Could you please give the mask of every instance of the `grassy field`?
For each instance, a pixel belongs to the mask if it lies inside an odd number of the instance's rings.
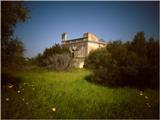
[[[2,80],[7,80],[11,83],[2,82],[1,97],[1,117],[4,118],[47,118],[45,119],[54,118],[115,118],[159,118],[159,113],[158,109],[159,107],[158,90],[145,89],[144,92],[134,88],[113,88],[105,87],[93,84],[86,81],[85,77],[91,73],[84,69],[82,70],[75,70],[68,72],[51,72],[44,70],[37,70],[21,72],[14,73],[14,76],[10,76],[7,74],[2,77]]]

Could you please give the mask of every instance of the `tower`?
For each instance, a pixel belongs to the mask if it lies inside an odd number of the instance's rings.
[[[62,42],[66,41],[67,39],[67,33],[65,32],[63,33],[62,34]]]

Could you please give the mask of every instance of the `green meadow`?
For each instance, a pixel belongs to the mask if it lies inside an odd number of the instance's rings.
[[[2,80],[6,80],[10,81],[10,84],[4,82],[1,87],[1,118],[16,118],[14,119],[22,118],[41,118],[45,119],[60,118],[69,118],[67,119],[76,118],[112,118],[149,118],[151,119],[159,117],[159,101],[158,90],[148,89],[144,89],[144,91],[141,91],[135,88],[123,87],[125,88],[112,87],[106,87],[94,84],[89,82],[85,80],[86,76],[90,74],[90,71],[83,69],[77,69],[67,72],[53,72],[45,70],[31,70],[5,74],[4,77],[2,74]]]

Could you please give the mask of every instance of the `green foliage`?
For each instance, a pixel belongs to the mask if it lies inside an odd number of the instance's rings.
[[[59,72],[43,70],[34,70],[26,71],[15,73],[12,72],[12,77],[3,77],[2,81],[5,79],[11,79],[15,80],[19,78],[20,82],[16,84],[12,83],[14,85],[13,88],[8,88],[7,85],[2,82],[1,97],[1,115],[2,119],[115,119],[159,119],[159,97],[158,90],[144,89],[143,96],[140,95],[140,91],[134,88],[130,88],[126,87],[122,88],[117,88],[105,87],[97,85],[90,83],[85,80],[85,76],[89,75],[90,71],[82,69],[78,69],[68,72]],[[55,112],[52,111],[52,108],[56,108]],[[146,95],[149,99],[144,99]],[[150,104],[151,106],[150,108],[146,103]],[[9,98],[9,101],[6,101],[6,98]],[[20,91],[20,93],[17,92]]]
[[[138,55],[142,57],[145,56],[146,50],[146,41],[144,35],[144,33],[142,32],[140,32],[136,34],[132,42],[131,43],[130,47],[132,51],[133,51]]]
[[[21,66],[23,62],[22,62],[24,59],[23,52],[24,54],[24,48],[23,43],[18,39],[20,38],[14,38],[13,35],[15,27],[18,22],[24,22],[29,18],[28,14],[28,10],[23,3],[24,2],[18,1],[13,1],[15,2],[9,1],[2,1],[1,4],[1,16],[2,20],[1,32],[2,37],[1,38],[2,62],[2,69],[7,67],[11,68],[12,67],[15,69],[23,67]]]
[[[22,67],[22,66],[24,62],[24,51],[25,51],[23,43],[18,39],[20,38],[14,38],[16,39],[11,39],[5,47],[6,48],[2,48],[2,59],[1,57],[2,63],[2,69],[6,67],[11,68],[17,68],[15,69]]]
[[[58,44],[56,44],[50,48],[46,48],[42,55],[40,54],[39,54],[33,59],[33,63],[39,66],[42,66],[47,68],[51,70],[66,70],[70,68],[72,66],[70,66],[72,59],[71,55],[68,48],[65,47]]]
[[[44,52],[43,53],[43,57],[47,57],[54,54],[61,54],[67,52],[69,52],[69,49],[65,47],[58,44],[56,44],[50,48],[46,48]]]
[[[30,60],[33,65],[42,66],[43,65],[42,62],[42,54],[40,53],[38,54],[36,54],[38,55],[33,58],[30,59],[32,60]]]
[[[29,18],[28,14],[28,10],[24,4],[23,2],[19,1],[2,1],[1,4],[1,15],[2,21],[0,22],[2,22],[1,26],[2,24],[1,31],[2,39],[2,43],[5,43],[8,39],[10,37],[13,35],[14,29],[15,28],[17,23],[20,22],[24,22]]]
[[[91,69],[98,69],[96,68],[101,67],[100,65],[104,63],[105,61],[106,63],[106,59],[104,59],[110,56],[110,55],[111,54],[107,53],[105,48],[100,48],[102,49],[98,49],[94,51],[91,51],[90,55],[85,59],[86,66]],[[103,61],[100,61],[101,60]]]
[[[92,52],[88,56],[85,61],[86,66],[90,69],[92,69],[93,73],[90,80],[104,85],[115,86],[126,86],[126,85],[139,87],[142,88],[146,87],[157,88],[159,79],[158,71],[159,62],[158,64],[159,58],[159,45],[158,41],[157,41],[152,38],[149,41],[145,40],[144,33],[142,32],[138,32],[140,33],[137,33],[132,42],[129,42],[123,43],[120,41],[109,42],[106,48],[99,49]]]

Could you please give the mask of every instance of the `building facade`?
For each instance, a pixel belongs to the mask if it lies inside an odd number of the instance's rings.
[[[84,64],[85,57],[87,57],[90,52],[91,51],[96,49],[102,47],[106,46],[106,42],[102,41],[96,37],[97,36],[91,33],[87,32],[86,34],[85,32],[82,38],[73,39],[69,40],[67,40],[67,33],[63,33],[62,36],[62,45],[68,47],[72,53],[74,57],[73,62],[75,63],[73,63],[75,67],[82,68],[83,68]]]

